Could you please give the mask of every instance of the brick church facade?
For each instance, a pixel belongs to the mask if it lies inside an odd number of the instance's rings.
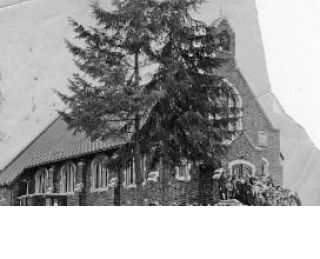
[[[49,206],[62,205],[72,206],[109,205],[137,205],[137,197],[134,170],[132,163],[127,166],[121,173],[121,181],[118,185],[115,179],[103,163],[123,143],[113,140],[103,141],[92,141],[83,133],[72,134],[67,125],[62,119],[58,118],[54,121],[0,172],[0,205],[23,206],[38,206],[45,205]],[[213,73],[223,76],[226,82],[232,86],[236,94],[237,98],[232,105],[242,108],[239,121],[235,126],[239,132],[233,139],[225,143],[228,147],[228,151],[222,162],[222,167],[234,174],[248,174],[253,176],[260,173],[270,174],[274,179],[276,185],[281,185],[283,180],[280,153],[280,130],[275,129],[255,97],[252,91],[236,65],[235,58],[235,35],[226,19],[219,19],[212,24],[223,34],[227,35],[218,57],[226,60],[225,64]],[[145,201],[157,204],[161,199],[163,188],[166,188],[166,204],[188,205],[193,203],[208,204],[213,202],[218,198],[214,169],[204,168],[200,165],[192,165],[185,161],[173,171],[166,187],[162,186],[158,168],[147,168],[145,158],[141,162],[144,182],[142,190]]]

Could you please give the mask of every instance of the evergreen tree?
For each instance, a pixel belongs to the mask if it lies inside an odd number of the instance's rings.
[[[224,63],[215,55],[220,51],[224,35],[200,21],[194,20],[190,14],[190,10],[194,10],[201,1],[166,1],[162,9],[162,13],[166,18],[162,25],[166,32],[166,38],[159,54],[156,59],[159,64],[159,68],[152,82],[145,87],[150,89],[154,87],[163,93],[158,101],[153,107],[145,124],[142,132],[144,142],[143,146],[154,152],[154,159],[160,161],[162,172],[162,183],[164,190],[169,174],[173,167],[181,164],[181,158],[185,158],[195,163],[201,163],[212,168],[220,166],[221,157],[225,154],[227,149],[225,142],[236,134],[237,129],[236,125],[239,117],[240,109],[231,105],[236,98],[232,88],[223,78],[214,74],[214,70]],[[166,196],[166,190],[162,193]]]
[[[97,27],[88,29],[73,20],[70,21],[79,40],[84,40],[85,46],[81,47],[67,41],[68,48],[75,57],[75,62],[81,73],[74,74],[70,81],[69,88],[74,95],[70,96],[58,93],[70,109],[68,112],[60,112],[71,128],[85,132],[93,139],[102,139],[115,138],[123,140],[133,139],[121,149],[123,162],[130,158],[133,149],[134,163],[138,193],[138,203],[142,204],[141,190],[140,145],[139,133],[141,125],[141,120],[146,114],[158,93],[154,91],[146,92],[141,84],[140,67],[150,65],[153,60],[147,57],[159,34],[156,17],[160,14],[154,12],[154,8],[158,5],[157,1],[149,0],[121,0],[112,2],[116,10],[110,12],[106,11],[96,4],[92,6],[93,13],[97,22]]]
[[[203,0],[167,0],[163,1],[141,0],[114,1],[115,11],[107,12],[97,5],[92,5],[94,16],[98,22],[97,27],[88,29],[71,19],[71,22],[79,40],[84,40],[86,46],[80,47],[67,41],[68,48],[76,58],[75,62],[82,73],[75,74],[70,81],[71,96],[58,93],[70,109],[60,113],[72,129],[84,131],[94,139],[118,138],[127,142],[116,153],[115,159],[109,161],[109,166],[124,165],[133,152],[138,193],[139,204],[142,204],[140,158],[140,153],[151,153],[153,162],[160,162],[163,193],[162,204],[166,204],[166,183],[170,169],[179,164],[182,157],[192,161],[217,166],[225,150],[224,140],[228,139],[235,132],[230,132],[228,125],[237,121],[237,107],[228,107],[228,99],[234,98],[230,86],[220,77],[214,75],[213,70],[223,63],[215,56],[221,44],[217,32],[205,24],[192,18],[190,12],[196,10]],[[142,76],[141,71],[146,66],[150,66]],[[151,80],[146,80],[146,73],[151,73]]]

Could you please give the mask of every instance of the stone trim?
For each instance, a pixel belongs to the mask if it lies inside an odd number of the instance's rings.
[[[254,176],[256,173],[256,166],[250,162],[246,160],[240,159],[236,160],[234,160],[230,162],[229,161],[228,168],[230,171],[230,172],[232,171],[232,167],[239,164],[243,164],[248,166],[252,168],[252,172]]]

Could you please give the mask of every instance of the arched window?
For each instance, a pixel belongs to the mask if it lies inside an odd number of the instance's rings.
[[[211,24],[211,26],[216,30],[214,30],[216,38],[215,41],[218,46],[220,51],[229,52],[233,51],[234,38],[235,36],[232,28],[228,21],[228,20],[223,17],[220,17]]]
[[[239,177],[254,177],[255,173],[255,166],[249,162],[244,160],[236,160],[229,163],[229,169],[232,175],[236,175]]]
[[[261,171],[262,175],[267,176],[269,175],[269,167],[270,163],[269,162],[266,158],[262,158],[261,169]]]
[[[236,100],[235,96],[233,96],[229,95],[227,99],[228,101],[228,106],[229,108],[233,108],[237,107],[237,98]]]
[[[61,177],[60,192],[63,193],[73,193],[74,191],[75,180],[76,170],[76,165],[72,163],[68,163],[61,167]]]
[[[223,120],[228,118],[227,130],[229,134],[224,141],[233,140],[237,135],[237,133],[243,130],[242,116],[242,112],[241,110],[243,106],[242,99],[240,94],[236,87],[226,79],[223,79],[221,85],[225,84],[225,87],[229,87],[230,91],[229,90],[227,94],[221,91],[219,99],[217,101],[216,96],[211,99],[209,93],[209,101],[216,105],[228,108],[228,112],[219,114],[209,114],[209,119],[218,121]]]
[[[127,161],[125,169],[125,186],[127,187],[131,186],[135,186],[135,173],[134,162],[134,158],[132,158],[132,160]]]
[[[227,96],[228,108],[232,109],[233,108],[241,109],[242,107],[242,100],[241,96],[239,92],[228,80],[224,79],[224,82],[228,84],[232,89],[233,94],[230,94]],[[241,131],[243,130],[242,117],[242,113],[241,110],[237,115],[233,114],[230,115],[229,114],[230,118],[234,118],[236,115],[237,120],[234,122],[229,122],[228,127],[229,131],[233,132],[234,131]]]
[[[94,159],[92,163],[92,190],[95,190],[104,189],[108,187],[108,171],[106,166],[103,162],[103,160],[106,158],[103,156],[99,156]]]
[[[46,193],[47,191],[47,189],[48,173],[47,169],[43,169],[45,168],[38,170],[35,176],[35,193]]]

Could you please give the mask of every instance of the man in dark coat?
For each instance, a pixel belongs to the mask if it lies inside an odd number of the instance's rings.
[[[220,195],[222,200],[226,200],[227,196],[227,177],[225,172],[222,172],[219,180],[219,187]]]
[[[255,202],[255,195],[253,185],[254,184],[253,179],[247,179],[246,182],[247,199],[247,201],[249,206],[253,206]]]
[[[239,190],[239,201],[243,204],[248,205],[247,192],[247,188],[245,179],[242,177],[240,180],[240,182],[238,186]]]

